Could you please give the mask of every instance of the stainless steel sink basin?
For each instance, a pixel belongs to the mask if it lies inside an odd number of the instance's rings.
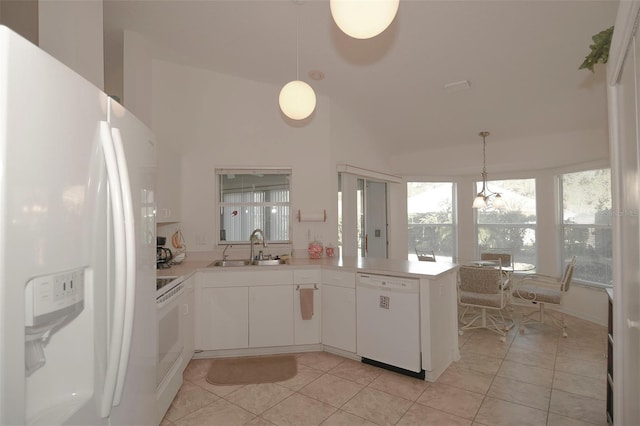
[[[251,265],[251,261],[244,259],[245,260],[237,259],[229,259],[225,260],[219,260],[215,261],[208,265],[208,267],[230,267],[247,266]]]
[[[217,260],[208,265],[208,267],[233,267],[248,266],[252,265],[257,266],[270,266],[281,265],[286,264],[286,260],[282,259],[273,259],[255,260],[252,262],[248,260],[238,259],[229,259],[225,260]]]
[[[255,260],[251,263],[254,265],[261,266],[269,266],[282,265],[287,263],[284,259],[264,259],[262,260]]]

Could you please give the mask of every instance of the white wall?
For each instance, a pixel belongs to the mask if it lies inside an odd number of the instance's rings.
[[[103,25],[103,7],[102,0],[67,1],[61,0],[39,1],[39,46],[101,89],[104,89]]]
[[[148,126],[152,127],[152,59],[147,40],[135,32],[125,30],[123,37],[123,91],[121,100],[124,106],[129,110]]]

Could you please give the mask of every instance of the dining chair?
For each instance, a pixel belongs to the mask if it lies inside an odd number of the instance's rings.
[[[509,298],[509,279],[503,272],[501,267],[483,267],[462,265],[458,270],[458,305],[466,307],[459,319],[463,325],[458,332],[461,336],[465,330],[484,328],[495,332],[501,336],[500,341],[506,342],[506,334],[513,326],[513,320],[505,318],[502,312],[508,304]],[[473,312],[476,315],[467,322],[466,317],[470,309],[478,308],[479,312]]]
[[[432,249],[430,252],[421,250],[420,251],[417,247],[415,250],[419,261],[425,261],[436,262],[436,257],[434,252]]]
[[[507,272],[513,272],[513,257],[510,253],[504,252],[482,252],[480,255],[481,260],[486,260],[499,262],[500,266]]]
[[[532,274],[526,275],[517,280],[514,284],[512,296],[521,300],[529,302],[534,305],[538,305],[538,309],[524,315],[520,325],[520,333],[525,333],[525,325],[534,322],[545,323],[545,316],[551,320],[551,324],[561,329],[564,337],[568,336],[566,330],[567,326],[563,315],[559,318],[544,308],[548,305],[560,306],[564,295],[569,291],[577,257],[573,256],[566,266],[562,277],[557,277],[539,274]]]

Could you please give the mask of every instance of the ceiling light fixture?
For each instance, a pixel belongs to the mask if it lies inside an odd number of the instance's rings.
[[[296,27],[296,79],[284,85],[279,94],[279,102],[280,108],[285,115],[290,118],[296,120],[302,120],[310,116],[314,110],[316,105],[316,96],[312,87],[304,81],[299,80],[299,15],[298,13]],[[294,1],[295,5],[300,5],[301,3]]]
[[[376,36],[381,33],[389,26],[396,16],[399,5],[399,0],[330,0],[330,7],[331,13],[336,24],[343,32],[352,37],[358,39],[368,39]]]
[[[482,183],[482,190],[478,193],[473,202],[473,208],[485,208],[487,207],[491,197],[494,197],[491,206],[494,208],[499,208],[504,207],[504,201],[499,193],[491,192],[488,187],[486,167],[486,137],[491,134],[487,131],[483,131],[478,134],[483,138],[483,160]]]

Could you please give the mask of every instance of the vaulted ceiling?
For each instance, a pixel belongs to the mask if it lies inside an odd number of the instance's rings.
[[[383,142],[387,142],[398,152],[477,143],[479,130],[490,129],[493,140],[506,141],[539,135],[607,128],[605,68],[599,65],[594,73],[577,69],[586,54],[593,34],[613,25],[618,2],[587,0],[541,0],[461,1],[402,0],[395,20],[383,34],[368,40],[352,39],[341,32],[331,18],[328,0],[198,0],[104,0],[105,42],[114,44],[125,28],[145,36],[153,47],[153,57],[281,86],[296,77],[296,26],[299,21],[299,76],[315,89],[316,93],[327,97],[348,111]],[[447,90],[444,85],[466,80],[470,83],[466,90]],[[325,79],[313,80],[309,71],[322,71]]]

